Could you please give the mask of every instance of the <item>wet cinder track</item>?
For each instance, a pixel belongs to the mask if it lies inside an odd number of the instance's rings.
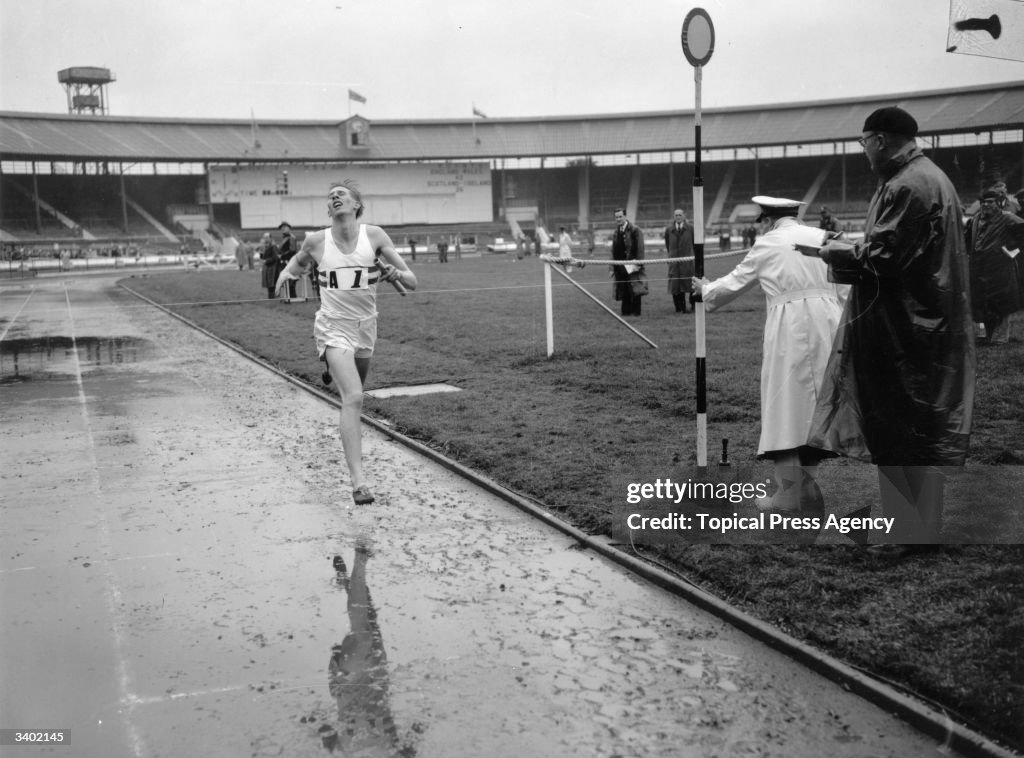
[[[333,407],[113,287],[112,278],[46,279],[0,289],[0,423],[4,428],[0,549],[0,728],[66,730],[71,747],[3,747],[2,755],[145,756],[719,756],[896,757],[936,755],[941,746],[892,717],[669,593],[649,585],[461,478],[369,429],[364,450],[379,503],[361,509],[351,505]]]

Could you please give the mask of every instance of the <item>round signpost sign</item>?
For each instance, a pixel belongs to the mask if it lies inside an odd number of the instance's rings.
[[[689,63],[696,67],[704,66],[710,59],[713,53],[715,36],[712,22],[708,13],[703,8],[694,8],[686,16],[682,26],[681,41],[684,54]]]

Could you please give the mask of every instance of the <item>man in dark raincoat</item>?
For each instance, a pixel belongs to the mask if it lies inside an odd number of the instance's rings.
[[[835,280],[852,284],[817,406],[808,444],[878,465],[883,515],[898,518],[887,540],[904,543],[937,542],[941,523],[944,474],[938,467],[963,465],[967,455],[974,396],[975,352],[969,293],[969,279],[960,201],[950,179],[916,146],[917,122],[896,106],[878,109],[867,118],[860,141],[880,184],[868,208],[864,240],[855,245],[834,240],[819,250]]]
[[[613,234],[611,251],[613,260],[634,260],[641,261],[644,257],[644,239],[642,231],[627,220],[625,209],[617,208],[614,212],[616,226]],[[641,316],[642,296],[633,285],[641,280],[643,267],[638,263],[629,266],[619,265],[612,266],[614,281],[614,299],[621,302],[621,315],[626,316]]]
[[[691,260],[677,261],[668,264],[668,292],[672,297],[676,313],[687,313],[687,300],[692,297],[692,282],[694,271],[693,228],[687,223],[683,209],[675,209],[673,216],[673,222],[664,229],[664,240],[667,258],[687,257]]]
[[[992,188],[981,194],[979,212],[967,222],[965,237],[970,258],[971,298],[975,321],[984,324],[986,339],[990,345],[1009,342],[1011,314],[1021,308],[1021,294],[1018,279],[1018,263],[1015,259],[1024,243],[1024,220],[999,206],[1005,196]]]

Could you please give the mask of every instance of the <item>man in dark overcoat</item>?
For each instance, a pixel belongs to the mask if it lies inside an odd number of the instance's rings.
[[[687,302],[692,292],[692,279],[694,272],[693,228],[687,223],[683,210],[675,209],[673,216],[673,222],[665,228],[664,239],[667,258],[688,257],[690,260],[668,263],[668,292],[672,296],[676,313],[684,313],[688,311]]]
[[[1003,196],[991,189],[981,193],[979,212],[967,221],[965,233],[970,263],[972,308],[975,322],[984,325],[987,344],[1006,344],[1010,338],[1010,323],[1012,314],[1021,308],[1022,302],[1018,272],[1020,250],[1024,245],[1024,220],[999,206]]]
[[[612,259],[618,261],[642,260],[644,256],[644,243],[643,234],[639,228],[629,222],[624,209],[619,208],[614,211],[616,225],[612,240]],[[614,298],[621,303],[621,315],[626,316],[641,316],[642,295],[636,292],[635,284],[641,280],[642,266],[638,264],[629,266],[621,265],[612,266],[614,281]]]
[[[869,205],[863,241],[854,245],[834,239],[817,251],[829,265],[833,280],[852,284],[819,399],[807,444],[877,464],[883,515],[897,518],[888,541],[919,544],[939,541],[945,475],[941,467],[963,467],[967,455],[975,390],[975,345],[969,293],[969,274],[959,197],[950,179],[917,147],[918,124],[912,116],[896,106],[876,109],[865,121],[861,142],[870,165],[881,181]]]

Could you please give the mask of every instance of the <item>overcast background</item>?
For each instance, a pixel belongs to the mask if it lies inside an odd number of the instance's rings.
[[[694,108],[693,72],[679,46],[682,22],[692,3],[655,0],[269,0],[0,0],[0,110],[65,113],[66,97],[56,72],[71,65],[108,67],[117,79],[108,89],[110,115],[195,118],[341,120],[356,111],[372,119],[470,118],[473,105],[491,117],[546,116]],[[703,107],[720,107],[863,96],[873,101],[884,94],[1024,80],[1024,63],[946,53],[949,0],[703,0],[717,33],[715,51],[703,74]],[[349,87],[367,98],[367,104],[349,103]]]

